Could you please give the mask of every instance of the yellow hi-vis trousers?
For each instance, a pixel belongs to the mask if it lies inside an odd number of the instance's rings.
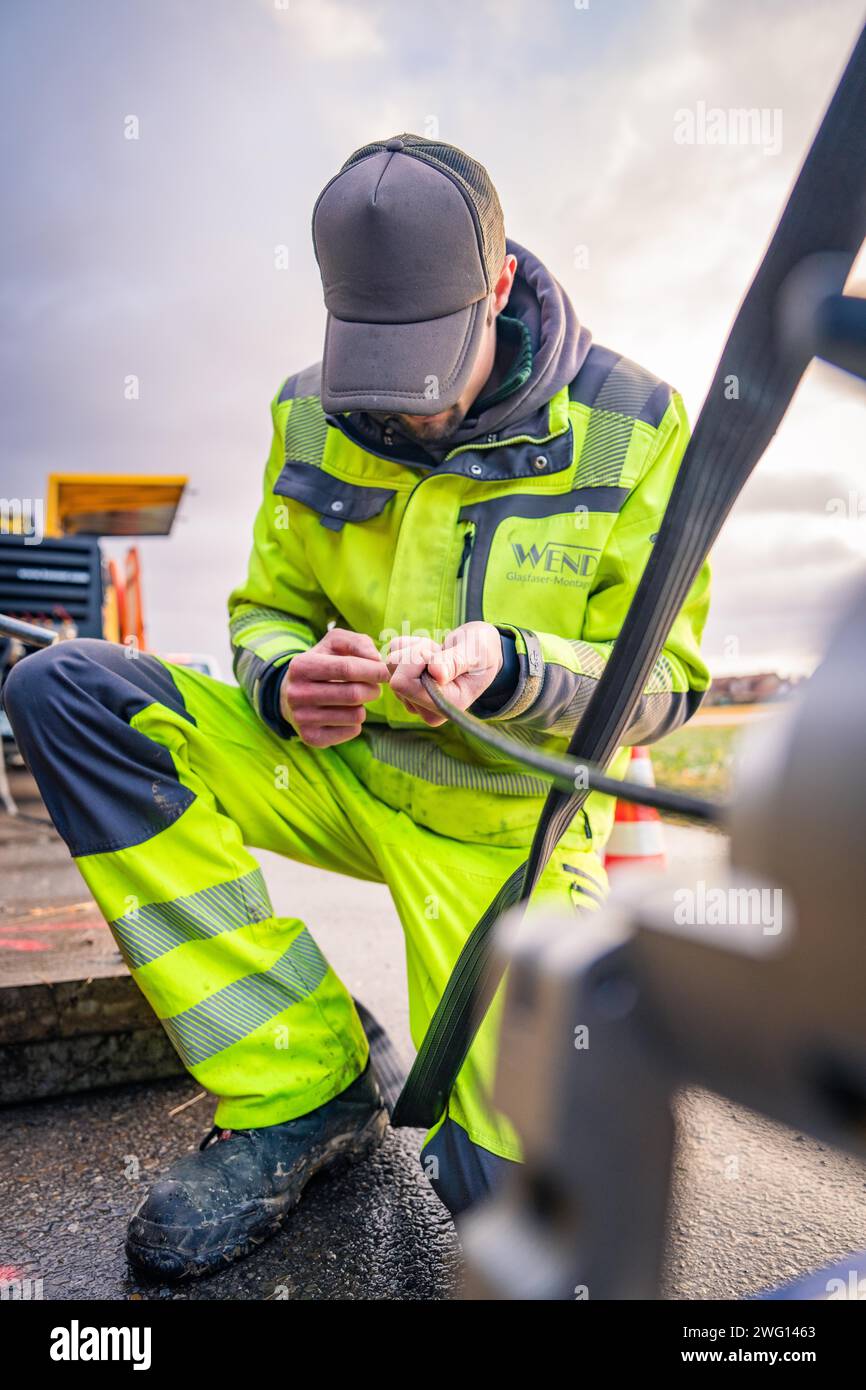
[[[358,879],[387,883],[405,932],[412,1039],[419,1045],[469,930],[525,856],[529,845],[505,847],[474,843],[433,833],[371,795],[341,756],[340,746],[321,750],[275,736],[258,718],[240,689],[142,654],[128,660],[124,650],[106,642],[79,640],[24,658],[7,681],[6,704],[17,738],[48,806],[139,985],[193,1077],[217,1098],[216,1124],[230,1129],[264,1126],[303,1115],[344,1090],[367,1064],[368,1044],[349,992],[327,963],[304,922],[275,914],[251,846]],[[494,1112],[487,1098],[495,1066],[498,999],[479,1032],[450,1099],[447,1116],[473,1144],[505,1159],[520,1159],[517,1138],[505,1117]],[[582,908],[595,909],[607,890],[604,870],[576,825],[553,856],[533,901],[573,910],[577,931]]]

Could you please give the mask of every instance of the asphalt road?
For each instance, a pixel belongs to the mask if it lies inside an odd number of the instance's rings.
[[[391,1132],[375,1158],[349,1174],[312,1183],[286,1231],[247,1260],[213,1278],[178,1289],[141,1283],[131,1276],[122,1251],[126,1217],[143,1186],[178,1153],[195,1146],[211,1120],[203,1102],[173,1117],[168,1112],[196,1092],[194,1085],[182,1080],[113,1089],[79,1098],[19,1107],[6,1117],[0,1175],[3,1239],[1,1263],[30,1278],[42,1278],[45,1299],[201,1298],[206,1299],[437,1299],[448,1295],[459,1275],[459,1251],[450,1218],[428,1187],[416,1159],[417,1139],[411,1131]]]
[[[137,1284],[127,1270],[122,1252],[125,1217],[144,1183],[209,1129],[212,1112],[193,1082],[184,1079],[8,1108],[0,1128],[0,1266],[43,1281],[45,1298],[432,1299],[450,1297],[459,1286],[460,1250],[449,1217],[425,1183],[417,1162],[418,1134],[390,1133],[379,1155],[361,1168],[315,1184],[282,1234],[251,1258],[218,1277],[178,1289]],[[693,1094],[683,1099],[667,1279],[668,1297],[707,1299],[743,1296],[835,1260],[866,1244],[866,1167],[714,1097]],[[409,1055],[405,976],[399,926],[385,890],[262,857],[276,907],[305,917],[331,961]],[[723,846],[693,837],[699,832],[674,830],[669,842],[678,860]],[[169,1113],[188,1099],[194,1103],[174,1115]]]

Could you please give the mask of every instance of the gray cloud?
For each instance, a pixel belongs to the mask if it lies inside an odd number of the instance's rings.
[[[0,235],[0,307],[7,330],[0,352],[3,494],[34,495],[51,469],[189,472],[194,489],[173,538],[143,544],[150,638],[162,650],[204,646],[227,660],[224,597],[243,572],[269,437],[268,401],[285,375],[319,356],[324,319],[309,232],[310,206],[323,183],[352,149],[374,135],[431,127],[485,159],[500,189],[511,233],[546,259],[599,339],[636,358],[681,386],[694,417],[726,330],[862,16],[858,0],[831,0],[818,11],[804,0],[716,4],[706,0],[539,7],[526,0],[426,3],[413,15],[397,0],[292,0],[284,10],[268,0],[239,5],[231,0],[81,0],[13,1],[3,6],[1,145],[11,197]],[[807,383],[767,462],[743,500],[743,512],[761,516],[767,553],[751,554],[737,529],[718,548],[713,632],[739,615],[743,664],[762,664],[796,649],[807,664],[821,647],[819,613],[836,573],[857,565],[858,544],[834,540],[834,519],[823,517],[829,548],[805,570],[783,543],[792,514],[820,514],[823,491],[853,478],[863,410],[823,379]],[[783,152],[772,158],[753,148],[681,147],[673,142],[674,112],[700,100],[720,105],[781,107],[785,116]],[[140,379],[140,399],[124,400],[124,377]],[[124,140],[124,119],[135,115],[141,138]],[[577,268],[575,246],[589,248],[589,269]],[[287,247],[289,270],[274,267],[277,246]]]

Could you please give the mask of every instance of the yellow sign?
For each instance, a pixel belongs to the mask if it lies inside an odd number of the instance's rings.
[[[180,475],[162,475],[55,473],[48,475],[47,534],[54,536],[89,535],[105,536],[124,535],[141,537],[169,534],[188,478]]]

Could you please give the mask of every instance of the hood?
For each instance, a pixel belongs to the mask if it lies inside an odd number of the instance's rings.
[[[547,404],[557,391],[574,379],[588,354],[592,339],[589,330],[581,326],[570,299],[546,266],[529,251],[512,241],[506,241],[507,252],[517,257],[517,271],[506,311],[509,315],[520,319],[529,331],[532,348],[532,370],[526,382],[505,398],[485,410],[476,419],[469,415],[452,440],[451,445],[487,432],[507,433],[512,426],[528,417]]]
[[[505,437],[543,408],[558,391],[574,379],[588,354],[592,339],[589,330],[582,326],[566,293],[543,263],[527,250],[509,239],[506,250],[517,258],[517,270],[506,312],[510,317],[520,319],[529,332],[532,349],[532,367],[528,378],[505,398],[492,403],[477,415],[470,412],[457,431],[438,449],[421,450],[409,440],[399,451],[408,461],[419,462],[418,453],[439,462],[452,448],[492,433]],[[345,416],[328,417],[332,422],[357,442],[389,457],[395,457],[395,450],[382,444],[382,426],[363,412],[353,412]]]

